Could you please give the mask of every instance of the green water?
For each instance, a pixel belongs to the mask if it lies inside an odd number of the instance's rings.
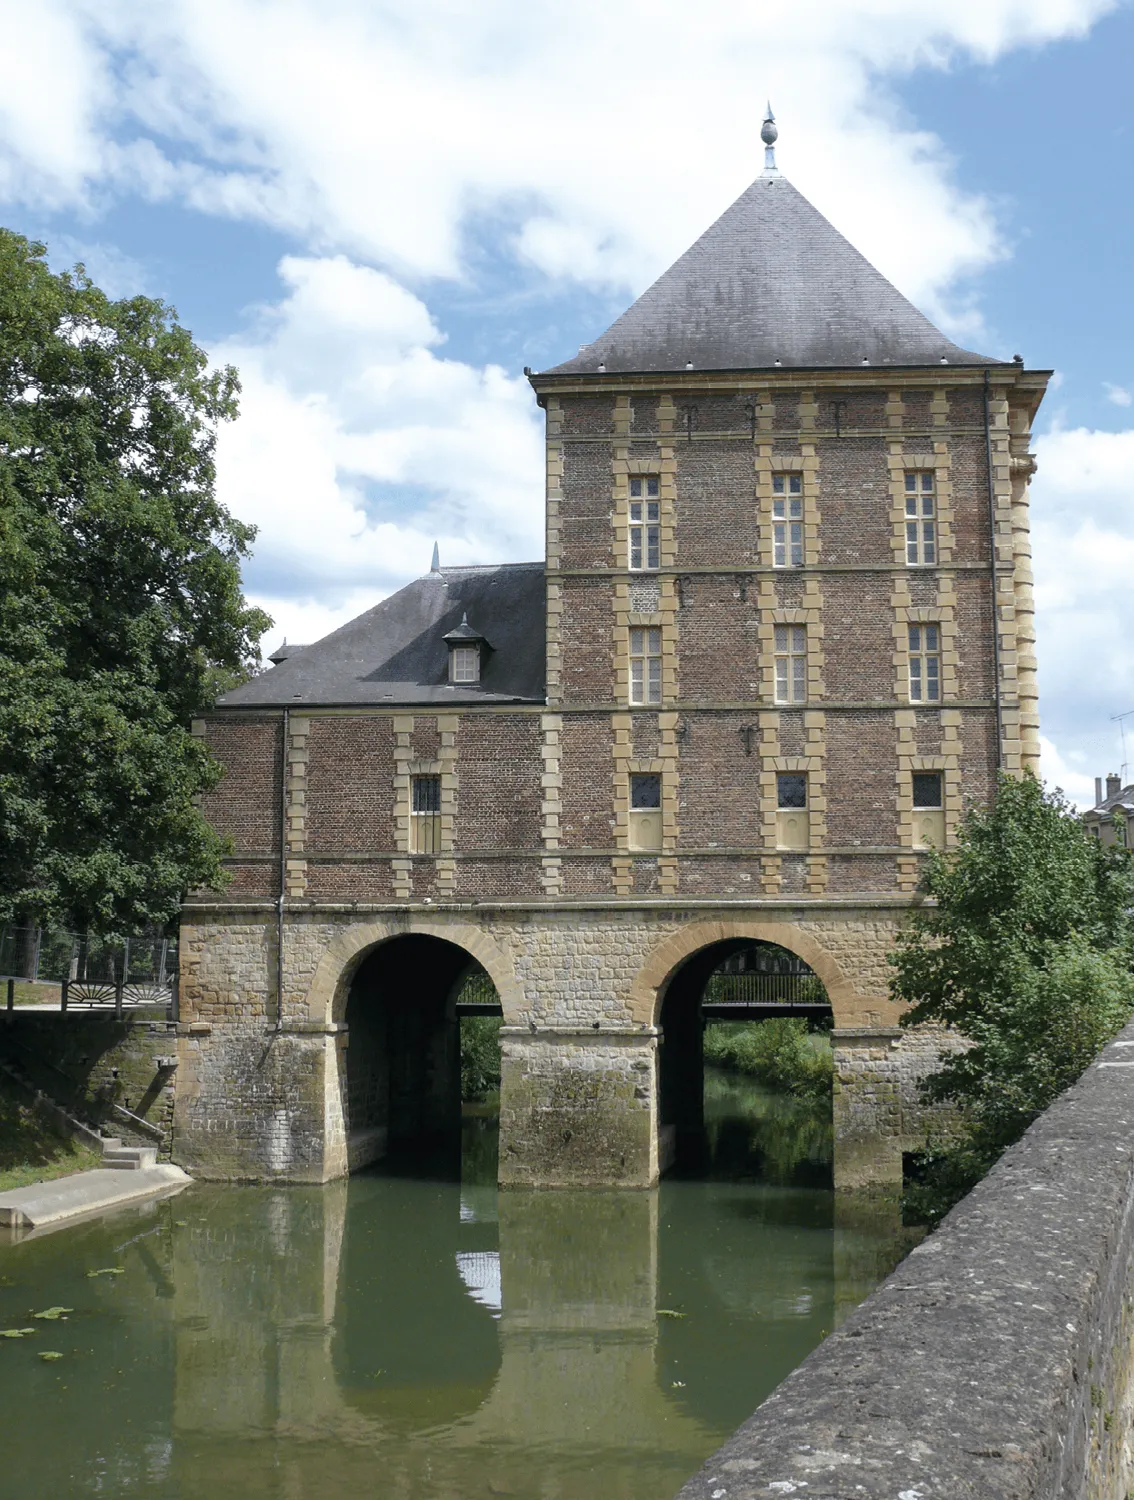
[[[0,1328],[35,1327],[29,1338],[0,1340],[0,1402],[4,1431],[1,1493],[8,1500],[95,1495],[292,1500],[363,1496],[395,1500],[595,1500],[665,1500],[896,1261],[907,1247],[893,1205],[830,1192],[830,1130],[821,1117],[715,1077],[707,1095],[711,1155],[707,1180],[665,1182],[657,1192],[495,1192],[490,1122],[469,1121],[463,1182],[368,1173],[322,1189],[194,1186],[172,1199],[0,1247]],[[29,1316],[57,1305],[74,1310],[54,1321]]]

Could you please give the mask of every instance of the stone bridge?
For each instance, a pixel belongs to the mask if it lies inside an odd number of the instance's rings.
[[[825,985],[834,1016],[836,1182],[847,1186],[900,1180],[901,1153],[924,1138],[917,1083],[937,1057],[933,1037],[902,1032],[887,987],[887,958],[911,897],[844,901],[558,903],[554,909],[490,903],[441,908],[289,908],[281,921],[267,903],[190,903],[183,915],[179,1070],[175,1130],[177,1160],[201,1177],[319,1182],[333,1179],[385,1152],[394,1123],[393,1084],[380,1079],[373,1058],[400,1047],[414,1130],[441,1126],[455,1104],[456,1028],[446,1030],[456,986],[471,963],[479,964],[494,983],[503,1013],[500,1178],[503,1185],[652,1185],[666,1164],[676,1126],[668,1104],[700,1069],[699,999],[708,975],[723,958],[754,941],[778,944],[806,961]]]

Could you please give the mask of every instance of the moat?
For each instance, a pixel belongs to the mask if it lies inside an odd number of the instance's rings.
[[[712,1071],[707,1078],[708,1151],[702,1175],[647,1191],[496,1191],[493,1120],[465,1120],[459,1182],[451,1162],[359,1175],[326,1188],[192,1187],[174,1199],[0,1248],[0,1329],[35,1328],[34,1334],[0,1341],[0,1395],[5,1415],[5,1495],[11,1500],[87,1494],[294,1500],[333,1495],[421,1500],[586,1499],[664,1500],[900,1259],[909,1244],[892,1201],[831,1191],[829,1108],[794,1104]]]

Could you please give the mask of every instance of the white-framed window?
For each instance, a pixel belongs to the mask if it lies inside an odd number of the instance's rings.
[[[773,564],[777,567],[801,567],[804,561],[804,541],[802,475],[780,473],[772,476],[773,500]]]
[[[802,851],[809,847],[810,840],[807,775],[803,773],[777,773],[777,845],[780,849]]]
[[[450,681],[455,684],[477,683],[480,679],[480,646],[470,646],[453,646],[450,652]]]
[[[662,700],[662,633],[660,627],[631,627],[630,632],[630,703],[643,705],[660,704]]]
[[[911,624],[908,629],[909,675],[909,698],[912,703],[937,703],[941,702],[940,641],[940,631],[937,625]]]
[[[660,479],[656,476],[635,476],[630,479],[629,531],[629,568],[635,571],[652,571],[660,568]]]
[[[802,703],[807,699],[806,627],[797,625],[777,625],[774,630],[775,684],[775,702],[787,704]]]
[[[440,851],[441,837],[441,779],[439,775],[414,775],[411,780],[411,853],[434,854]]]
[[[640,851],[656,851],[662,849],[661,774],[650,772],[646,773],[632,773],[629,778],[630,821],[629,836],[630,849]]]
[[[935,565],[937,558],[937,532],[935,474],[931,469],[905,472],[905,510],[906,560],[908,566],[922,566]]]

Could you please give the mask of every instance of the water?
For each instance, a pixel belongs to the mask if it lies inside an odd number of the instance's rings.
[[[493,1189],[490,1123],[469,1121],[465,1182],[369,1173],[322,1189],[194,1186],[175,1198],[0,1248],[0,1328],[35,1327],[32,1337],[0,1341],[4,1497],[160,1496],[167,1500],[300,1500],[362,1496],[394,1500],[594,1500],[665,1500],[899,1258],[907,1246],[893,1205],[829,1191],[830,1133],[821,1116],[716,1077],[706,1095],[711,1157],[707,1180],[665,1182],[657,1192],[504,1192]],[[74,1310],[56,1321],[29,1316],[57,1305]]]

